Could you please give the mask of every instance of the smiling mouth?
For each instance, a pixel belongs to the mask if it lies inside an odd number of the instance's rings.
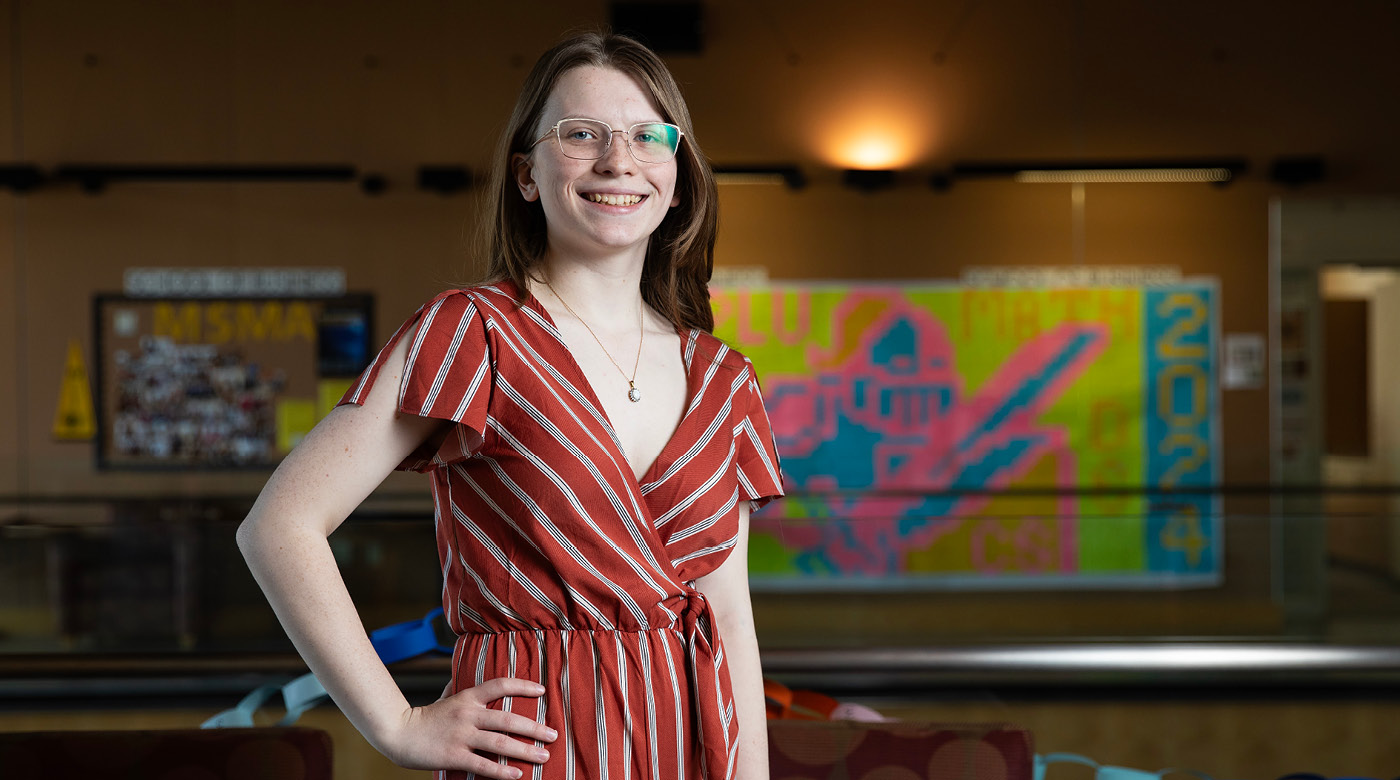
[[[598,193],[585,193],[582,196],[591,202],[615,206],[626,206],[638,204],[646,197],[642,195],[629,195]]]

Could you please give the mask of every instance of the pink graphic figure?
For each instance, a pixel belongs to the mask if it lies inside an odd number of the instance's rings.
[[[1014,484],[1044,457],[1053,453],[1058,484],[1073,486],[1076,464],[1065,429],[1040,424],[1039,418],[1103,351],[1108,335],[1103,324],[1062,324],[1026,342],[968,399],[945,325],[895,291],[850,295],[833,314],[832,323],[844,335],[830,351],[809,345],[807,362],[821,371],[815,376],[766,378],[766,400],[788,477],[798,491],[851,490],[802,503],[814,520],[759,518],[756,526],[780,536],[786,546],[798,548],[797,565],[808,573],[885,576],[906,571],[909,552],[929,549],[938,539],[956,531],[991,499],[989,492]],[[1073,497],[1059,497],[1060,544],[1047,544],[1049,522],[1028,520],[1013,534],[988,526],[974,529],[973,562],[979,571],[1006,569],[1008,557],[988,551],[1012,545],[1017,570],[1074,571]],[[1046,554],[1058,546],[1058,558]]]

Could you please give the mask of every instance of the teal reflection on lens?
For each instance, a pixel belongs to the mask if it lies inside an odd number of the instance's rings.
[[[671,125],[662,123],[647,123],[634,126],[630,135],[632,147],[640,159],[657,162],[665,161],[675,154],[679,141],[679,129]]]

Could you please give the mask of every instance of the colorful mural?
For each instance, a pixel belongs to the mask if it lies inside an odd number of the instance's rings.
[[[792,497],[754,516],[750,544],[754,588],[1202,586],[1219,582],[1222,538],[1217,498],[1180,489],[1218,484],[1219,455],[1216,385],[1216,286],[1193,282],[1163,286],[1035,289],[946,286],[797,285],[713,290],[717,334],[755,361]]]

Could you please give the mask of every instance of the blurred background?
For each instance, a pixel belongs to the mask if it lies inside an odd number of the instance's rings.
[[[1399,4],[1387,1],[1235,3],[1056,0],[585,2],[0,2],[0,463],[0,730],[195,726],[256,686],[304,672],[233,545],[233,532],[278,459],[315,423],[400,322],[437,291],[478,279],[473,238],[492,151],[530,64],[568,30],[612,23],[653,43],[684,87],[699,144],[720,172],[721,222],[713,290],[717,334],[753,358],[763,382],[792,496],[755,516],[751,563],[757,626],[767,675],[910,719],[1013,722],[1031,729],[1041,751],[1072,750],[1131,767],[1189,766],[1220,776],[1273,777],[1295,771],[1400,775],[1400,380],[1400,295]],[[395,473],[331,540],[367,629],[423,616],[440,598],[427,480]],[[302,718],[333,733],[339,777],[394,776],[395,770],[326,705]],[[410,698],[430,702],[447,678],[446,659],[425,657],[394,667]]]

